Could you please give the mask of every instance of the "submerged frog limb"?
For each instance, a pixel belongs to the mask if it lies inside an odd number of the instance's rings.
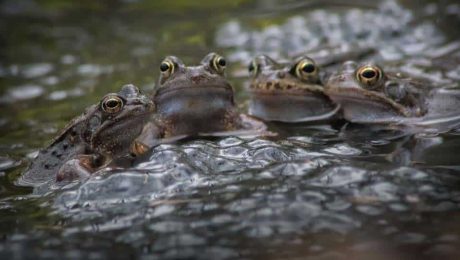
[[[107,162],[104,162],[103,156],[95,154],[84,154],[86,155],[81,154],[76,156],[76,158],[67,161],[63,163],[63,164],[59,169],[56,175],[56,182],[79,180],[77,179],[85,179],[87,178],[98,169],[99,169],[107,165]]]
[[[124,85],[118,93],[110,93],[103,97],[99,104],[90,106],[83,114],[73,119],[57,136],[47,148],[39,151],[37,158],[33,160],[26,172],[18,180],[18,185],[29,186],[37,186],[53,180],[67,179],[71,176],[83,175],[102,165],[98,163],[89,163],[88,158],[94,155],[102,156],[106,162],[129,153],[129,148],[132,142],[141,132],[144,125],[154,111],[153,102],[146,96],[140,93],[137,87],[133,85]],[[59,176],[55,175],[61,172]]]
[[[130,149],[131,154],[135,156],[140,156],[144,154],[157,145],[161,144],[160,140],[164,139],[163,134],[164,130],[157,124],[151,123],[153,122],[148,122],[143,128],[141,133],[132,143]]]

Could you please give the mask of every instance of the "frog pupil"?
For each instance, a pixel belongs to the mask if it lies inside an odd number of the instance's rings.
[[[223,67],[226,65],[226,62],[224,58],[220,58],[218,61],[218,64]]]
[[[114,99],[111,99],[106,102],[106,106],[109,108],[113,108],[112,109],[117,107],[119,104],[119,102],[118,101]]]
[[[310,63],[311,64],[306,64],[302,67],[302,71],[304,71],[306,73],[311,73],[315,70],[315,66],[314,65]]]
[[[251,62],[248,66],[249,73],[250,71],[251,73],[254,69],[254,64]]]
[[[370,79],[375,77],[376,76],[376,72],[373,70],[367,69],[369,70],[365,70],[362,72],[362,76],[365,78]]]
[[[160,70],[163,72],[167,71],[169,68],[170,67],[169,64],[168,64],[165,62],[163,62],[160,66]]]

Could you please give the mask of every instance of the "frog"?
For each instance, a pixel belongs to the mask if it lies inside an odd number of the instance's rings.
[[[141,144],[147,144],[146,140],[174,140],[178,138],[200,136],[218,136],[256,134],[264,131],[266,127],[264,123],[247,115],[239,113],[235,101],[233,87],[227,79],[225,74],[227,65],[226,59],[217,53],[211,52],[205,56],[197,66],[186,66],[182,60],[175,56],[166,56],[159,66],[160,76],[152,94],[152,98],[156,108],[154,129],[147,136]]]
[[[330,120],[337,118],[340,107],[331,100],[324,92],[323,81],[326,76],[321,70],[314,60],[304,54],[287,62],[278,62],[266,55],[258,55],[248,64],[248,70],[252,77],[248,90],[250,98],[248,113],[265,121],[269,121],[289,123],[294,123],[320,121]]]
[[[325,85],[325,93],[335,102],[340,105],[345,119],[353,123],[371,124],[370,123],[401,125],[428,126],[456,123],[460,118],[457,108],[460,103],[460,89],[439,86],[426,80],[416,78],[397,71],[386,73],[380,65],[370,62],[359,65],[353,61],[346,61],[335,74],[331,75]]]
[[[71,120],[56,136],[46,148],[39,150],[37,157],[33,160],[26,171],[20,178],[18,182],[21,186],[38,186],[53,180],[57,182],[68,181],[87,177],[97,170],[107,165],[114,160],[130,154],[138,154],[145,151],[136,151],[140,147],[134,144],[135,139],[140,135],[155,109],[153,102],[149,97],[141,93],[137,87],[131,84],[125,84],[118,93],[109,93],[102,98],[99,103],[89,106],[84,113]]]

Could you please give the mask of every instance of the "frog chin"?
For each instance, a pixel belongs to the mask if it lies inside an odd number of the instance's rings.
[[[407,117],[407,113],[403,110],[398,107],[394,107],[392,103],[387,103],[365,98],[346,96],[331,96],[331,99],[341,105],[343,113],[344,118],[350,122],[361,123],[380,123],[397,122]]]
[[[214,111],[218,111],[225,110],[234,106],[233,91],[229,85],[200,85],[198,86],[178,87],[158,92],[154,99],[157,107],[157,113],[165,117],[168,117],[176,115],[183,115],[185,118],[189,113],[191,118],[195,115],[202,117]]]
[[[336,114],[338,106],[332,103],[326,96],[317,94],[304,94],[298,95],[276,94],[278,95],[256,93],[258,94],[252,94],[249,106],[249,114],[256,117],[269,121],[289,122],[293,123],[298,122],[305,122],[325,120],[329,119]]]
[[[224,131],[226,128],[225,122],[232,119],[236,113],[233,94],[233,89],[228,85],[215,84],[207,85],[200,84],[192,86],[177,88],[170,90],[158,92],[155,97],[155,102],[158,116],[171,129],[171,135],[181,135],[179,134],[192,135],[201,132]]]

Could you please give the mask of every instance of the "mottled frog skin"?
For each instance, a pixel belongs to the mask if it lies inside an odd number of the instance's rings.
[[[268,121],[290,122],[290,123],[315,121],[332,119],[339,110],[338,106],[331,101],[324,93],[320,72],[319,68],[313,60],[306,56],[301,56],[290,62],[282,63],[277,62],[265,55],[261,55],[256,57],[249,65],[248,69],[252,77],[249,89],[250,97],[249,110],[249,114],[258,118]]]
[[[341,69],[335,74],[330,77],[325,85],[325,92],[332,100],[340,105],[343,111],[343,115],[346,120],[357,123],[395,123],[427,125],[441,123],[453,120],[459,116],[458,107],[460,103],[460,90],[436,87],[429,82],[418,80],[399,73],[385,73],[382,68],[372,63],[359,66],[354,62],[349,61],[344,63]]]
[[[153,102],[146,96],[141,94],[136,86],[126,85],[117,93],[110,93],[103,97],[99,104],[90,106],[83,114],[73,119],[54,139],[48,147],[39,151],[38,155],[32,162],[28,169],[20,178],[19,185],[36,186],[54,179],[57,181],[68,180],[78,177],[86,176],[109,162],[113,159],[124,155],[129,154],[134,139],[139,136],[145,124],[150,117],[154,110]]]

